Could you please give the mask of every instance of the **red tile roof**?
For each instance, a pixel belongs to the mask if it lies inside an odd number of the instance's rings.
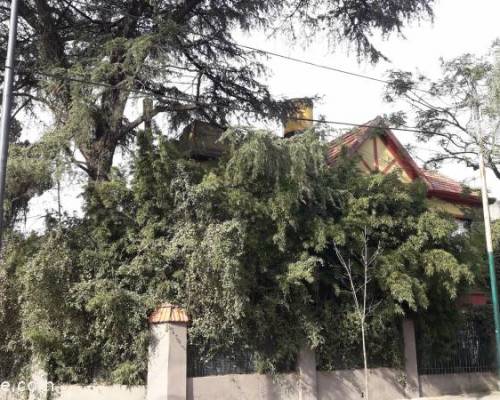
[[[328,161],[333,162],[340,154],[344,147],[348,152],[360,144],[365,141],[365,136],[370,128],[368,127],[359,127],[336,139],[331,142],[328,152]]]
[[[460,183],[435,171],[421,169],[421,174],[426,178],[430,185],[430,189],[435,190],[442,191],[446,191],[460,194],[464,192],[465,187]]]
[[[479,193],[458,182],[435,171],[421,169],[421,175],[426,178],[428,185],[428,194],[450,199],[453,198],[467,202],[478,206],[482,204],[481,198]]]
[[[184,310],[180,307],[168,303],[160,306],[155,310],[153,312],[148,319],[150,324],[156,324],[170,322],[181,322],[185,323],[189,322],[189,318]]]
[[[419,178],[425,183],[428,189],[428,195],[442,198],[446,200],[465,203],[477,206],[481,206],[481,199],[477,192],[471,192],[467,193],[467,188],[462,184],[435,171],[426,170],[419,167],[404,147],[389,128],[388,129],[383,118],[378,117],[373,120],[368,122],[361,127],[356,128],[344,135],[332,141],[329,146],[327,159],[329,163],[333,163],[337,157],[341,154],[342,149],[345,148],[349,156],[354,154],[355,152],[367,139],[375,134],[383,136],[389,146],[397,153],[399,162],[412,179]]]

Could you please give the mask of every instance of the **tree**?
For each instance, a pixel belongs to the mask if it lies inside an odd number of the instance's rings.
[[[6,182],[6,195],[4,206],[4,214],[5,226],[12,229],[16,222],[21,222],[27,213],[29,202],[35,195],[40,195],[52,186],[53,165],[46,156],[47,154],[42,146],[38,144],[32,144],[28,142],[20,142],[11,144],[9,151],[8,167],[9,171]]]
[[[355,311],[357,315],[360,326],[362,344],[364,375],[364,389],[363,398],[369,399],[368,366],[368,361],[366,341],[366,327],[367,317],[376,310],[377,304],[373,304],[370,300],[371,295],[369,287],[370,281],[372,280],[370,267],[373,268],[381,248],[377,248],[372,254],[369,253],[367,228],[365,228],[363,234],[363,247],[360,254],[356,254],[355,257],[361,265],[360,272],[353,268],[353,263],[350,257],[346,259],[341,253],[337,246],[334,245],[336,255],[345,273],[348,280],[354,304]]]
[[[477,135],[477,128],[473,122],[473,108],[477,102],[483,114],[482,128],[484,137],[482,145],[485,149],[485,164],[500,180],[500,170],[498,166],[500,154],[498,144],[500,136],[500,55],[496,41],[489,57],[478,57],[471,54],[465,54],[452,60],[441,62],[442,77],[433,81],[421,75],[416,76],[410,72],[392,71],[385,98],[389,101],[403,100],[409,104],[418,129],[423,131],[416,136],[422,142],[438,142],[439,150],[427,160],[426,164],[436,166],[447,160],[457,161],[475,170],[479,168],[477,156],[480,144]],[[395,122],[402,124],[406,122],[407,116],[401,112],[396,114]]]
[[[362,175],[351,160],[338,161],[332,168],[326,164],[326,148],[312,132],[286,140],[267,132],[239,129],[228,132],[224,139],[228,152],[218,161],[199,162],[184,158],[174,143],[157,133],[140,132],[131,182],[115,171],[109,180],[90,186],[85,195],[85,217],[62,222],[40,237],[27,258],[21,245],[11,246],[0,270],[9,270],[18,290],[10,300],[22,316],[21,335],[14,340],[20,347],[37,350],[47,361],[53,381],[87,383],[97,379],[119,383],[141,383],[145,377],[147,329],[146,316],[159,302],[169,301],[184,306],[191,315],[190,340],[212,352],[231,352],[237,347],[253,354],[260,371],[275,371],[293,363],[297,353],[305,344],[317,350],[322,368],[338,368],[338,361],[355,368],[359,359],[359,325],[348,282],[341,270],[334,243],[343,255],[364,247],[362,228],[369,227],[368,249],[376,248],[378,243],[384,249],[373,268],[370,293],[375,304],[381,303],[366,322],[368,357],[371,365],[393,365],[401,358],[396,338],[398,322],[406,313],[431,311],[435,303],[441,306],[434,313],[444,325],[454,310],[454,300],[474,276],[475,261],[464,257],[469,237],[452,235],[456,227],[452,220],[425,208],[425,190],[420,186],[405,186],[396,175]],[[49,317],[55,308],[57,318]]]
[[[28,141],[20,139],[22,129],[19,123],[14,120],[11,129],[9,137],[10,148],[7,168],[9,172],[6,177],[6,195],[3,208],[4,226],[11,229],[26,216],[28,209],[29,201],[35,196],[40,195],[52,186],[53,164],[51,161],[54,153],[47,144],[37,143],[31,143]]]
[[[30,356],[31,352],[29,348],[25,346],[23,335],[20,298],[22,291],[18,277],[20,266],[28,262],[29,259],[36,254],[39,246],[39,238],[32,236],[26,238],[19,235],[15,235],[6,242],[0,269],[0,374],[3,380],[12,380],[23,375],[26,371],[26,367],[30,362]]]
[[[91,181],[108,179],[116,149],[131,142],[144,117],[128,120],[125,111],[134,96],[146,97],[156,101],[150,116],[166,114],[174,128],[182,122],[195,117],[225,127],[231,115],[254,116],[273,118],[281,116],[284,108],[271,95],[262,80],[265,70],[258,53],[238,46],[232,36],[236,30],[270,29],[275,23],[291,34],[305,24],[310,35],[326,30],[330,39],[347,41],[355,45],[359,54],[367,55],[374,62],[383,56],[370,41],[371,31],[380,31],[385,34],[400,30],[406,21],[431,14],[432,0],[386,1],[367,2],[355,0],[330,2],[317,0],[235,0],[216,3],[204,0],[171,1],[165,0],[147,1],[143,0],[111,1],[27,0],[21,2],[19,13],[18,67],[15,93],[19,110],[49,111],[55,128],[45,133],[45,139],[58,144],[61,152],[76,166],[85,172]],[[0,48],[6,49],[7,27],[4,23],[0,29]],[[0,18],[8,21],[9,1],[1,1]],[[0,61],[6,56],[4,50],[0,55]]]

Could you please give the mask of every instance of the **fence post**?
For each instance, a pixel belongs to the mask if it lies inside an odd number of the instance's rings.
[[[416,343],[414,321],[410,319],[405,319],[403,323],[404,355],[405,359],[405,371],[407,379],[406,386],[406,394],[411,398],[420,398],[420,388],[418,372]]]
[[[187,324],[189,320],[187,315],[182,308],[169,304],[164,304],[156,309],[149,318],[151,336],[150,339],[148,359],[147,391],[146,400],[185,400],[187,388]]]
[[[297,367],[299,377],[299,400],[317,400],[317,369],[315,352],[308,347],[304,347],[299,353]]]

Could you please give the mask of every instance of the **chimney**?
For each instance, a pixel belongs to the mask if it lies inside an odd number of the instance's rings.
[[[287,105],[290,109],[284,120],[284,136],[286,139],[313,127],[313,122],[313,102],[311,98],[296,98],[294,99],[290,99],[286,101]]]

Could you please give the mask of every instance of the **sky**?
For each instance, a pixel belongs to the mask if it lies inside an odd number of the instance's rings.
[[[384,79],[387,70],[396,69],[420,72],[432,78],[439,78],[440,58],[449,59],[465,53],[485,54],[495,39],[500,37],[498,18],[500,14],[500,0],[437,0],[434,7],[434,20],[416,22],[406,26],[402,35],[392,35],[387,38],[374,37],[374,41],[390,61],[372,65],[366,60],[359,60],[353,50],[341,44],[332,50],[324,40],[318,39],[307,46],[293,45],[284,38],[270,38],[261,33],[236,36],[239,43],[333,67]],[[323,116],[328,120],[364,123],[379,115],[401,109],[382,102],[383,84],[276,58],[271,57],[264,63],[269,67],[270,75],[267,80],[271,93],[277,96],[292,98],[318,95],[322,99],[315,104],[315,116]],[[56,193],[51,191],[31,201],[27,222],[23,227],[24,231],[38,230],[44,225],[40,217],[46,210],[56,208]],[[61,196],[64,210],[70,214],[79,213],[81,202],[78,197],[78,180],[65,179],[62,186]],[[441,172],[474,187],[478,186],[478,173],[454,163],[443,164]],[[425,160],[433,149],[430,144],[418,144],[419,148],[413,154],[419,159]],[[500,180],[488,175],[488,182],[491,195],[500,198]],[[406,132],[394,132],[403,144],[415,143],[414,134]]]
[[[481,55],[487,53],[493,41],[500,36],[498,17],[500,13],[500,2],[495,0],[438,0],[434,9],[435,14],[434,21],[422,21],[409,25],[403,31],[404,36],[392,35],[385,40],[374,38],[378,48],[389,58],[390,62],[381,62],[375,66],[366,61],[358,61],[354,51],[348,52],[345,47],[340,47],[332,53],[324,42],[319,41],[306,48],[292,47],[284,40],[275,40],[271,41],[264,36],[241,38],[246,43],[271,51],[317,63],[383,79],[389,69],[397,69],[420,72],[432,78],[438,78],[440,74],[440,58],[450,59],[465,53]],[[322,96],[321,101],[315,105],[315,116],[324,115],[327,120],[364,123],[379,115],[402,109],[383,102],[383,84],[288,61],[271,57],[268,64],[273,72],[269,82],[272,93],[289,97],[298,97],[316,95]],[[442,172],[477,187],[477,172],[462,168],[453,162],[442,166]],[[435,148],[430,144],[416,144],[420,148],[413,154],[421,159],[427,159]],[[489,182],[492,195],[500,199],[500,181],[489,175]],[[414,134],[405,132],[394,132],[403,144],[415,143]]]

